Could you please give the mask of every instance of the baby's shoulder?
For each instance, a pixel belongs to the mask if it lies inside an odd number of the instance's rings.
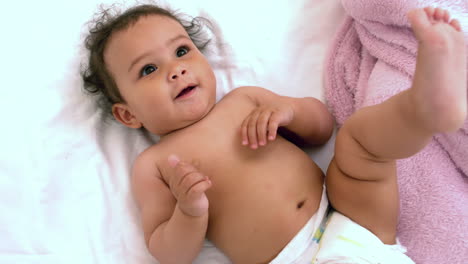
[[[260,87],[254,86],[240,86],[242,87],[238,87],[229,92],[226,96],[247,96],[249,95],[258,93],[265,89]]]
[[[266,89],[260,87],[252,86],[243,86],[236,88],[231,91],[223,97],[222,101],[228,100],[231,101],[240,101],[251,102],[255,102],[255,98],[260,95],[266,91]]]
[[[147,172],[151,172],[151,174],[153,174],[158,171],[157,161],[159,158],[160,154],[160,148],[158,144],[154,144],[146,149],[137,156],[133,162],[132,175],[138,175],[147,174]]]

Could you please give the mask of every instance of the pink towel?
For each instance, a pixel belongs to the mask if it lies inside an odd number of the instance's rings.
[[[438,1],[434,0],[341,0],[348,16],[338,33],[327,60],[326,79],[326,98],[339,126],[355,111],[364,106],[376,104],[405,89],[410,87],[415,68],[417,44],[406,16],[407,12],[415,7],[434,6],[442,7],[451,11],[453,17],[466,17],[468,13],[468,0]],[[398,235],[402,244],[408,247],[408,255],[418,263],[468,263],[468,120],[462,129],[452,134],[444,134],[436,135],[430,144],[415,156],[398,162],[398,176],[401,202],[400,219],[398,229]],[[468,41],[467,27],[464,31]]]

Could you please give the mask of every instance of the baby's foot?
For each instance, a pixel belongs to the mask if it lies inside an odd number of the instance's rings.
[[[414,33],[419,43],[416,69],[412,88],[416,106],[420,113],[425,127],[434,132],[443,132],[454,131],[463,125],[467,112],[467,102],[466,55],[464,38],[460,24],[457,20],[451,20],[449,13],[445,10],[438,8],[426,7],[428,8],[413,10],[408,14]]]

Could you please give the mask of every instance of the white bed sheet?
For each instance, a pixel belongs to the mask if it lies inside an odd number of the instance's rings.
[[[81,90],[82,84],[79,74],[79,65],[84,56],[80,34],[85,31],[84,23],[90,19],[100,1],[93,0],[73,1],[48,0],[19,2],[11,0],[2,3],[0,55],[2,129],[0,129],[0,263],[48,263],[155,263],[146,250],[140,229],[137,210],[129,191],[129,173],[133,159],[155,139],[112,122],[105,123],[92,102]],[[344,14],[338,0],[280,0],[276,1],[254,0],[221,1],[216,0],[171,0],[171,5],[190,15],[208,15],[220,28],[225,45],[212,59],[218,80],[218,87],[220,96],[240,85],[258,85],[288,96],[312,96],[323,99],[322,71],[324,57],[329,43]],[[226,263],[226,259],[215,249],[207,245],[196,263]],[[333,141],[324,148],[309,151],[323,169],[329,162]]]

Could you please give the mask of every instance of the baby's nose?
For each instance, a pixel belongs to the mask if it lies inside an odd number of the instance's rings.
[[[169,74],[170,80],[175,80],[181,76],[185,75],[187,72],[187,71],[183,66],[179,65],[175,67],[174,67],[173,71]]]

